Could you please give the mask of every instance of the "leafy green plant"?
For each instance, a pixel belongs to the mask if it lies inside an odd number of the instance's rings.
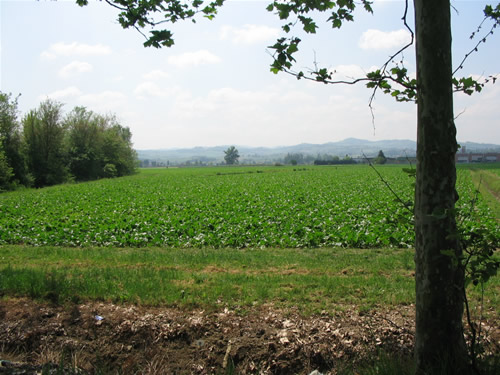
[[[105,177],[111,178],[116,177],[118,172],[117,171],[116,166],[113,164],[112,164],[109,163],[104,166],[103,170]]]
[[[145,170],[134,176],[32,190],[17,191],[0,195],[0,244],[27,244],[35,246],[51,245],[85,247],[94,246],[171,247],[254,248],[267,247],[297,248],[334,246],[371,248],[378,247],[408,248],[413,246],[414,238],[411,211],[412,188],[400,166],[380,166],[380,173],[391,185],[395,193],[401,197],[403,204],[379,181],[373,179],[368,166],[357,165],[337,167],[317,166],[294,172],[293,167],[273,168],[233,167],[229,175],[226,168]],[[468,170],[460,170],[458,187],[461,198],[458,204],[467,207],[475,192]],[[479,201],[475,209],[486,227],[498,234],[498,226],[487,205]]]

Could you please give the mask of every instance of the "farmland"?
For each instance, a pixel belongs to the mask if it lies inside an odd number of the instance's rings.
[[[269,247],[290,248],[341,247],[370,248],[392,247],[407,248],[413,245],[413,231],[410,214],[368,166],[349,167],[251,167],[188,169],[150,169],[133,176],[78,184],[69,184],[35,190],[26,190],[0,195],[0,244],[48,245],[78,247],[100,246],[115,247],[146,247],[153,246],[187,248],[265,248]],[[404,202],[412,200],[412,179],[402,172],[402,167],[386,166],[378,170]],[[476,195],[468,170],[458,170],[459,206],[467,208]],[[498,232],[498,227],[491,211],[480,199],[475,205],[475,209],[483,224]]]
[[[368,166],[302,167],[237,167],[169,169],[146,169],[133,176],[0,194],[0,333],[0,357],[36,364],[71,362],[71,366],[93,373],[206,373],[311,373],[314,369],[354,375],[363,371],[343,372],[343,366],[380,365],[380,352],[395,353],[394,361],[403,358],[405,373],[411,373],[415,298],[412,215]],[[459,207],[472,215],[460,225],[474,226],[479,223],[499,238],[497,214],[475,190],[474,184],[495,187],[497,169],[473,170],[458,168]],[[496,276],[484,290],[470,287],[469,300],[474,316],[485,315],[485,327],[498,327],[500,282]],[[412,179],[398,166],[377,167],[380,174],[404,203],[412,201]],[[500,338],[498,329],[490,328],[488,341]]]

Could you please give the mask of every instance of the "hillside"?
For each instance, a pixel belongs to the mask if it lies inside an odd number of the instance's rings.
[[[369,157],[377,155],[378,151],[382,150],[387,157],[416,156],[416,142],[409,140],[392,140],[372,141],[353,138],[349,138],[342,141],[319,144],[312,144],[304,143],[292,146],[282,146],[269,148],[263,147],[249,147],[236,145],[240,155],[240,163],[245,164],[282,162],[284,157],[288,154],[299,153],[314,158],[325,154],[342,157],[348,155],[354,158],[360,157],[364,154]],[[223,162],[224,152],[230,145],[223,145],[212,147],[200,147],[177,149],[137,150],[139,159],[152,161],[172,165],[189,162],[195,163],[200,162],[204,164],[211,163],[215,164]],[[465,145],[468,152],[500,152],[500,145],[464,142],[460,145]]]

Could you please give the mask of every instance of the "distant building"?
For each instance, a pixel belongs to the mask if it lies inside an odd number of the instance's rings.
[[[500,162],[500,153],[467,153],[464,145],[460,151],[460,152],[456,154],[455,159],[456,163],[470,163],[491,162]]]

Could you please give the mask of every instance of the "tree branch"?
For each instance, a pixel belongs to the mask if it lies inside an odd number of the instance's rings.
[[[106,3],[111,6],[122,11],[127,11],[128,9],[124,7],[121,7],[117,5],[113,2],[109,0],[105,0]]]
[[[467,53],[466,53],[464,57],[458,66],[453,72],[453,76],[459,70],[463,68],[465,62],[473,53],[478,51],[479,46],[483,43],[486,43],[487,38],[492,35],[493,35],[494,31],[493,30],[497,27],[497,23],[495,23],[487,34],[477,42],[475,46]],[[485,17],[481,23],[481,25],[485,22],[488,17]],[[474,35],[473,33],[472,38]]]
[[[403,23],[406,28],[410,33],[411,37],[411,41],[391,56],[389,58],[383,65],[381,69],[381,71],[385,73],[385,71],[388,65],[394,58],[400,54],[401,54],[408,48],[414,44],[414,33],[410,26],[409,26],[407,22],[408,6],[408,0],[405,0],[405,8],[403,16],[401,19],[403,20]]]
[[[383,177],[380,173],[373,165],[371,162],[364,153],[362,155],[367,161],[369,165],[375,172],[378,176],[380,180],[384,183],[389,190],[401,204],[412,216],[414,214],[413,210],[410,209],[408,203],[403,201],[399,195],[394,191],[390,185]]]

